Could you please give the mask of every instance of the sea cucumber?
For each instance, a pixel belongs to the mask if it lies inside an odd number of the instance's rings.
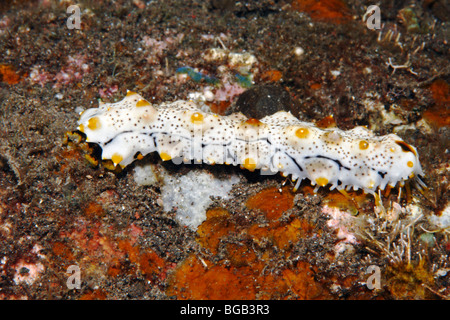
[[[302,180],[307,178],[317,188],[329,185],[331,190],[361,189],[372,194],[389,186],[403,185],[406,181],[412,181],[421,189],[424,185],[420,178],[423,173],[416,148],[408,144],[395,134],[377,136],[364,126],[345,131],[336,128],[320,129],[311,123],[300,121],[288,112],[280,111],[260,119],[248,118],[240,113],[222,116],[200,110],[194,102],[181,100],[155,106],[136,93],[129,91],[124,99],[116,103],[101,103],[99,107],[86,110],[80,116],[78,130],[85,134],[87,142],[98,144],[102,149],[102,159],[110,159],[114,165],[124,167],[149,153],[157,151],[164,161],[171,160],[176,163],[196,161],[211,164],[221,164],[238,165],[252,171],[258,169],[264,174],[280,172],[284,176],[290,176],[296,183],[293,190],[297,190]]]

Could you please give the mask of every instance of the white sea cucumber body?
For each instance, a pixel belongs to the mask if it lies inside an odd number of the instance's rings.
[[[416,149],[406,143],[397,135],[376,136],[373,132],[363,127],[359,127],[346,131],[334,128],[321,129],[310,123],[300,121],[288,112],[281,111],[259,120],[249,119],[240,113],[224,116],[202,111],[191,101],[177,101],[154,106],[137,94],[130,91],[124,99],[116,103],[103,103],[98,108],[88,109],[80,116],[78,129],[86,135],[87,142],[96,143],[102,148],[102,158],[112,160],[115,165],[126,166],[135,160],[137,154],[145,155],[154,151],[158,152],[163,160],[172,160],[179,163],[193,160],[210,164],[225,164],[240,165],[250,170],[261,169],[261,172],[281,172],[284,176],[292,175],[297,189],[302,179],[309,179],[313,185],[326,186],[340,190],[347,188],[362,189],[373,194],[378,188],[383,190],[387,185],[394,186],[398,183],[423,174]]]

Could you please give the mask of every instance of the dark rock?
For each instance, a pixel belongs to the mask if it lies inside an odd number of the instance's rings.
[[[229,113],[237,112],[241,112],[249,118],[253,118],[260,119],[279,111],[289,111],[292,109],[293,103],[289,93],[283,88],[277,85],[267,84],[269,85],[262,85],[253,87],[241,94],[238,98],[236,104],[229,109]]]

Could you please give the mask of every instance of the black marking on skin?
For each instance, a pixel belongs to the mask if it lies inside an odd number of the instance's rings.
[[[298,163],[294,157],[292,157],[288,154],[287,154],[294,162],[301,172],[302,170],[303,172],[303,169]]]
[[[272,144],[268,138],[261,138],[254,140],[248,140],[237,138],[235,139],[238,141],[240,141],[250,143],[261,141],[265,141],[269,144],[272,145]]]
[[[124,131],[118,134],[109,140],[107,141],[103,144],[105,146],[112,142],[115,139],[119,136],[123,134],[130,133],[134,131],[129,130],[131,131]]]
[[[295,158],[288,154],[287,152],[283,152],[281,149],[277,148],[270,159],[270,161],[272,165],[272,167],[275,167],[273,160],[274,156],[279,152],[281,152],[289,157],[295,164],[301,173],[302,172],[304,171],[303,169],[298,163]],[[280,171],[282,170],[277,170]]]
[[[305,159],[314,158],[321,158],[333,161],[338,164],[339,168],[339,170],[342,168],[344,168],[350,171],[351,171],[351,169],[342,165],[342,163],[338,160],[337,160],[330,158],[329,158],[325,156],[319,155],[315,157],[309,156],[305,157]],[[383,180],[384,178],[387,173],[388,172],[377,171],[377,170],[373,168],[368,168],[371,170],[375,171],[380,175]]]
[[[350,171],[351,171],[351,169],[345,166],[338,160],[327,157],[325,156],[320,155],[316,156],[306,156],[305,159],[316,158],[320,158],[329,160],[335,162],[339,167],[339,171],[342,168],[346,169]]]
[[[417,155],[415,151],[410,145],[403,141],[395,141],[395,143],[401,147],[404,152],[412,152],[416,157]]]

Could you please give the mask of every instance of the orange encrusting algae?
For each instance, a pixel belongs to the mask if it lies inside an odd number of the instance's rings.
[[[21,79],[21,77],[13,66],[5,64],[0,64],[0,81],[6,83],[10,85],[13,85],[19,83]]]
[[[428,109],[423,113],[424,118],[432,125],[438,128],[450,126],[450,86],[446,81],[438,79],[431,84],[429,88],[435,101],[435,105]]]
[[[307,262],[300,261],[282,268],[277,272],[264,272],[274,259],[286,259],[292,247],[301,237],[311,237],[315,226],[298,217],[289,217],[288,221],[278,219],[285,213],[293,207],[293,195],[288,188],[283,188],[281,194],[278,188],[268,188],[251,197],[247,202],[247,208],[264,212],[268,221],[267,225],[252,224],[248,225],[237,225],[232,214],[222,208],[214,208],[207,211],[207,219],[198,229],[197,242],[204,248],[209,250],[209,254],[205,254],[200,257],[192,254],[175,269],[168,279],[168,294],[179,299],[284,299],[288,298],[305,299],[325,299],[331,297],[325,285],[314,279],[315,268]],[[241,240],[229,240],[236,236]]]
[[[263,73],[262,74],[260,77],[262,81],[271,82],[278,82],[282,77],[282,72],[277,70],[268,70]]]
[[[104,216],[105,214],[105,212],[101,204],[95,203],[97,202],[91,201],[93,202],[89,202],[87,206],[84,210],[85,215],[86,215],[91,218],[99,218]]]
[[[246,204],[247,208],[260,210],[265,213],[267,218],[271,220],[278,219],[286,211],[292,208],[294,204],[294,195],[291,189],[292,188],[284,187],[281,193],[278,188],[272,188],[266,189],[260,192],[254,196],[247,200]]]
[[[295,10],[308,13],[313,20],[319,21],[330,22],[338,24],[346,23],[352,20],[352,16],[350,10],[345,3],[341,0],[292,0],[292,8]]]
[[[279,249],[288,250],[292,244],[293,244],[300,238],[311,234],[314,227],[306,221],[298,218],[296,218],[287,223],[281,222],[272,222],[267,226],[261,227],[257,225],[254,225],[247,229],[247,234],[256,244],[263,245],[263,243],[267,241]]]
[[[222,264],[217,264],[212,261],[201,259],[192,254],[175,270],[169,281],[168,295],[174,295],[177,299],[220,300],[243,300],[266,299],[281,299],[293,296],[298,299],[327,299],[330,295],[326,288],[314,279],[314,269],[308,262],[298,262],[295,267],[285,269],[278,274],[263,271],[267,261],[261,260],[249,266],[229,266]]]
[[[144,275],[147,280],[152,281],[156,277],[165,277],[165,261],[160,257],[153,251],[148,249],[144,250],[139,247],[141,246],[134,245],[128,240],[119,240],[118,245],[119,251],[125,254],[127,258],[134,266],[134,268],[131,268],[128,272],[135,272],[137,271],[143,275]],[[123,272],[121,269],[122,262],[121,259],[117,259],[110,266],[108,270],[108,275],[115,276]]]
[[[233,222],[231,221],[229,212],[227,210],[220,208],[214,208],[207,211],[207,220],[201,224],[198,228],[197,233],[198,233],[197,242],[205,248],[210,250],[213,254],[217,253],[217,249],[221,238],[229,232],[233,231],[235,226]]]

